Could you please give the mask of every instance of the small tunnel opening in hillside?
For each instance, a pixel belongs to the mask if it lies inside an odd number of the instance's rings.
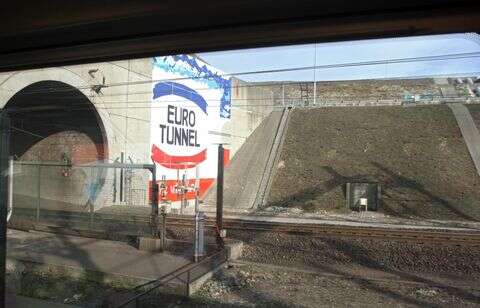
[[[104,181],[98,180],[104,177],[103,171],[92,168],[67,167],[71,166],[88,165],[105,159],[108,153],[107,142],[102,121],[93,104],[79,89],[64,83],[56,81],[41,81],[27,86],[13,96],[6,105],[11,121],[10,154],[15,161],[14,182],[14,207],[33,207],[39,204],[42,208],[65,210],[77,206],[84,206],[95,201]],[[91,187],[96,187],[93,193]]]

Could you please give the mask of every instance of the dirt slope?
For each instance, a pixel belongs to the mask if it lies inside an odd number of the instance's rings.
[[[385,107],[297,109],[292,112],[286,137],[269,198],[269,205],[288,207],[298,207],[308,211],[326,211],[331,212],[346,211],[344,197],[344,183],[351,181],[375,181],[381,183],[383,195],[380,211],[393,216],[430,219],[467,220],[476,221],[480,220],[480,177],[476,174],[473,164],[454,117],[447,106],[404,107]]]

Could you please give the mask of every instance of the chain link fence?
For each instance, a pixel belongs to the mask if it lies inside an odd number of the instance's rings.
[[[75,228],[99,232],[149,233],[149,227],[151,206],[148,198],[148,189],[151,178],[151,170],[139,168],[119,168],[112,164],[108,165],[103,164],[99,165],[94,164],[77,166],[58,163],[15,161],[13,165],[13,217],[17,222],[20,220],[53,226]]]

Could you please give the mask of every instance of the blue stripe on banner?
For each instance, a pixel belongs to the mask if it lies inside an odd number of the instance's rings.
[[[166,72],[171,72],[184,77],[188,77],[205,84],[211,89],[218,89],[223,92],[219,107],[220,117],[229,119],[231,116],[231,78],[225,78],[219,73],[206,64],[199,64],[196,58],[188,55],[173,55],[175,56],[155,57],[153,59],[154,66]],[[173,60],[173,64],[169,62]],[[176,65],[178,63],[182,65]]]
[[[207,115],[207,103],[203,97],[199,93],[192,89],[184,85],[178,83],[172,82],[160,82],[155,85],[153,92],[153,99],[168,95],[174,95],[182,97],[191,101],[198,105],[199,108]]]

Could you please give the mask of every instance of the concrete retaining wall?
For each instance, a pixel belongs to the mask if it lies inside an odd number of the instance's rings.
[[[102,124],[105,146],[104,159],[109,162],[118,161],[122,155],[127,163],[151,163],[150,138],[150,106],[152,95],[152,60],[148,58],[88,64],[5,73],[0,74],[0,107],[4,107],[12,97],[26,87],[46,80],[59,82],[77,89],[94,107],[98,114],[98,122]],[[272,110],[272,93],[237,79],[232,79],[232,117],[226,128],[227,133],[231,135],[228,147],[231,158],[255,129]],[[39,147],[27,157],[18,159],[34,161],[50,161],[61,162],[63,153],[67,153],[72,163],[85,163],[95,161],[98,153],[94,153],[96,142],[81,144],[77,142],[65,142],[66,134],[60,134],[56,136],[50,136],[45,146]],[[43,183],[41,195],[45,202],[64,204],[68,209],[69,205],[84,205],[85,197],[79,197],[85,193],[85,183],[69,182],[76,187],[69,197],[59,195],[53,184]],[[146,190],[150,176],[149,172],[136,172],[131,178],[131,186],[141,195],[135,204],[148,205]],[[95,208],[113,204],[113,171],[109,171],[105,176],[102,192],[104,196],[101,200],[96,201]],[[27,203],[37,202],[38,197],[37,184],[18,192],[16,196],[25,199]],[[61,99],[68,104],[71,94],[67,90]],[[28,132],[18,134],[19,138],[27,138]],[[42,95],[48,98],[48,91],[55,92],[55,88],[49,89]],[[52,150],[51,144],[59,145],[58,151]],[[64,187],[64,195],[69,193],[68,187]],[[34,173],[30,182],[36,184]],[[93,151],[79,151],[88,148]],[[66,181],[59,173],[59,179]],[[44,197],[56,199],[47,201]],[[118,195],[114,203],[119,203]],[[32,137],[36,143],[38,137]],[[39,151],[45,154],[36,155]],[[28,174],[23,179],[28,179]]]

